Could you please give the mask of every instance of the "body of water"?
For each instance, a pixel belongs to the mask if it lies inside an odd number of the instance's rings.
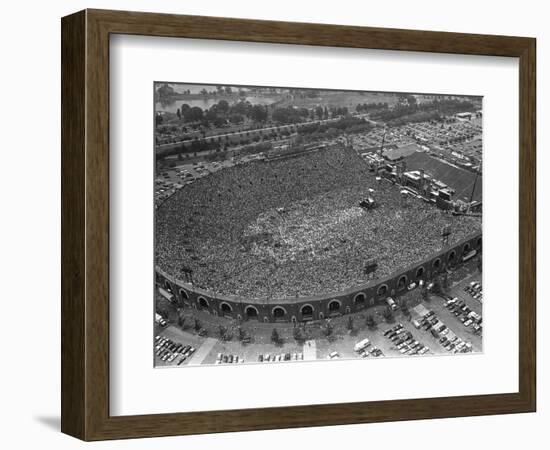
[[[222,99],[214,98],[206,98],[200,99],[177,100],[172,103],[166,104],[159,102],[155,102],[155,111],[162,111],[176,113],[177,109],[183,104],[187,104],[191,107],[198,107],[204,110],[208,109],[220,101]],[[268,105],[277,101],[276,99],[268,97],[249,96],[244,99],[254,105]],[[239,100],[236,96],[233,100],[226,100],[231,104],[237,103]]]

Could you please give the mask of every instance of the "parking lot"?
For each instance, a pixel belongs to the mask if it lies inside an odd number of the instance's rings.
[[[195,355],[201,354],[200,358],[190,357],[180,365],[253,363],[280,362],[293,362],[314,359],[320,360],[344,358],[361,358],[436,355],[454,354],[457,346],[465,352],[482,352],[482,336],[474,334],[471,326],[467,327],[445,306],[445,301],[442,297],[432,296],[429,301],[421,302],[410,310],[410,316],[398,310],[390,324],[384,320],[380,309],[370,308],[378,325],[370,328],[364,324],[364,315],[354,315],[354,330],[347,329],[343,324],[348,316],[333,320],[335,331],[331,337],[321,336],[305,341],[299,342],[291,337],[292,325],[288,325],[289,329],[285,329],[284,324],[276,325],[282,337],[279,344],[272,343],[271,334],[275,324],[257,324],[253,342],[244,343],[236,339],[227,341],[213,337],[201,337],[189,331],[182,331],[176,326],[170,325],[159,331],[159,335],[171,338],[174,342],[193,346]],[[430,312],[430,318],[436,318],[437,327],[445,326],[444,333],[438,333],[436,338],[431,329],[423,326],[416,328],[415,323],[421,322],[422,316],[416,311]],[[366,339],[370,342],[365,352],[355,351],[356,344]],[[171,361],[163,361],[156,357],[157,364],[161,366],[178,364],[178,357]],[[440,341],[443,337],[455,341],[446,348]],[[462,284],[453,289],[457,293]],[[394,331],[398,331],[394,337]]]
[[[474,298],[471,285],[479,283],[479,288],[474,292],[481,293],[481,275],[476,261],[469,261],[449,274],[449,285],[444,295],[429,294],[424,300],[418,287],[399,298],[407,307],[395,307],[391,317],[386,317],[387,305],[378,305],[353,314],[344,315],[330,319],[331,333],[327,332],[327,321],[308,322],[297,326],[289,322],[267,323],[256,321],[232,322],[200,310],[184,309],[184,324],[178,325],[178,312],[170,302],[161,296],[157,296],[158,310],[168,322],[166,326],[155,324],[155,336],[167,338],[177,344],[193,347],[193,354],[186,357],[180,366],[205,364],[228,364],[286,362],[292,363],[309,360],[322,360],[344,358],[359,358],[442,355],[454,354],[457,347],[467,353],[478,353],[483,351],[481,330],[474,332],[474,325],[482,326],[482,297]],[[156,354],[155,366],[177,366],[183,355],[178,355],[170,362],[170,355],[163,360]],[[366,339],[370,342],[364,353],[355,350],[356,345]],[[402,329],[400,338],[394,339],[388,335],[397,328]],[[224,328],[230,336],[227,340],[221,338],[220,328]],[[277,344],[272,340],[275,329],[279,337]],[[201,335],[193,326],[200,322]],[[429,321],[418,327],[428,313]]]

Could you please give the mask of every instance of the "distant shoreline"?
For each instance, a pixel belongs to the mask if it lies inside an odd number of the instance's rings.
[[[214,99],[219,100],[223,100],[232,101],[237,100],[240,98],[245,99],[248,97],[262,97],[262,95],[248,93],[244,96],[240,96],[237,92],[230,94],[214,95],[210,94],[204,95],[199,93],[195,94],[175,94],[168,97],[159,98],[157,97],[154,101],[164,104],[171,104],[179,100],[205,100],[205,101]],[[264,97],[269,98],[274,98],[279,96],[281,94],[273,94]]]

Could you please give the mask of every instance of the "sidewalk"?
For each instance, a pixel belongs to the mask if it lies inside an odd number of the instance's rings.
[[[303,352],[304,360],[317,360],[316,341],[314,340],[309,340],[304,342],[303,348]]]
[[[210,352],[217,342],[219,340],[212,338],[206,338],[205,341],[193,355],[189,361],[187,365],[200,365],[204,360]]]

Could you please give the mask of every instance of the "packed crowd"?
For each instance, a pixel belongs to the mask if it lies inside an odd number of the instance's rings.
[[[305,155],[272,161],[256,161],[242,166],[228,168],[196,181],[177,192],[156,211],[156,262],[164,270],[185,280],[184,273],[192,270],[192,280],[195,285],[222,294],[254,298],[273,298],[296,297],[339,291],[367,281],[364,271],[365,262],[374,257],[378,264],[377,276],[381,277],[422,259],[441,248],[441,229],[448,225],[452,227],[451,242],[458,241],[481,228],[480,218],[451,216],[420,200],[401,196],[399,189],[386,180],[378,180],[352,150],[335,146]],[[359,207],[359,202],[369,195],[375,198],[376,208],[368,210]]]

